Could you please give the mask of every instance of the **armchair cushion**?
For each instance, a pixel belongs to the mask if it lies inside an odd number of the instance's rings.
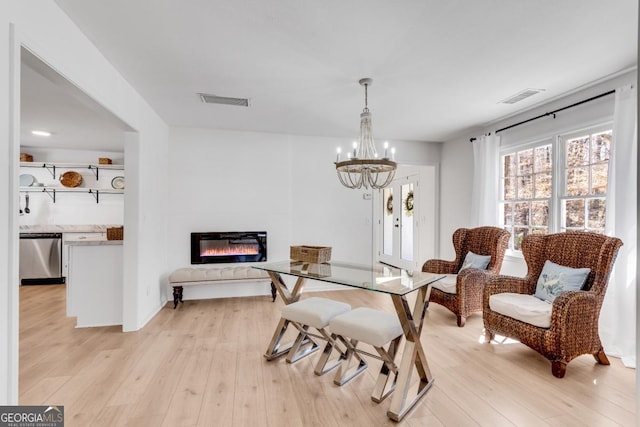
[[[485,256],[476,254],[470,251],[466,255],[461,267],[460,270],[461,271],[465,269],[470,268],[486,269],[491,259],[490,255]]]
[[[457,279],[458,275],[456,274],[445,274],[443,278],[433,283],[432,287],[440,290],[446,293],[451,294],[456,294],[457,291],[456,288]]]
[[[489,305],[491,310],[514,319],[539,327],[549,329],[551,322],[551,318],[552,304],[531,295],[514,293],[500,293],[489,296]]]
[[[557,296],[562,292],[572,290],[581,290],[591,270],[588,268],[573,268],[562,266],[546,260],[541,273],[538,279],[536,288],[535,297],[548,302],[553,302]]]

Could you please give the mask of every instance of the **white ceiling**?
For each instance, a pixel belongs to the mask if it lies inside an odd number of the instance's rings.
[[[359,114],[363,106],[363,91],[357,82],[362,77],[374,78],[368,95],[376,139],[444,141],[468,131],[637,65],[637,0],[547,0],[525,1],[501,0],[406,0],[400,1],[378,0],[192,0],[188,1],[126,0],[55,0],[59,5],[169,125],[353,138],[359,130]],[[198,92],[225,96],[250,98],[250,108],[202,104]],[[527,88],[541,88],[545,91],[513,106],[498,102]]]
[[[23,47],[21,51],[21,147],[27,147],[73,149],[82,149],[100,151],[124,152],[124,130],[132,130],[111,113]],[[45,137],[33,135],[32,130],[42,130],[52,132],[51,136]]]

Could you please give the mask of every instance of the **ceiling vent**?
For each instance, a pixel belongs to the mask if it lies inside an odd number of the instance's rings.
[[[544,91],[544,89],[538,89],[528,88],[499,102],[499,103],[510,104],[514,104],[534,95]]]
[[[217,95],[199,93],[200,99],[201,97],[202,102],[212,104],[218,104],[249,107],[249,100],[246,98],[239,98],[216,96]]]

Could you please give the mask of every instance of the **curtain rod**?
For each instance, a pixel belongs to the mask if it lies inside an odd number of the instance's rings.
[[[523,121],[514,124],[497,130],[495,132],[496,134],[503,131],[510,129],[529,122],[545,117],[552,116],[555,118],[555,114],[564,110],[575,107],[580,105],[600,98],[615,93],[615,90],[610,90],[610,91],[603,93],[581,101],[575,103],[568,106],[557,109]],[[473,142],[477,138],[471,138],[470,141]]]

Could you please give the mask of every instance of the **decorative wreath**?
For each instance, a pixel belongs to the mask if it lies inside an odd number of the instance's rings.
[[[406,211],[406,216],[411,216],[413,212],[414,204],[414,195],[413,191],[410,191],[407,196],[407,197],[404,202],[404,206]]]
[[[387,214],[391,215],[393,212],[393,196],[391,195],[388,196],[386,203],[386,208]]]

